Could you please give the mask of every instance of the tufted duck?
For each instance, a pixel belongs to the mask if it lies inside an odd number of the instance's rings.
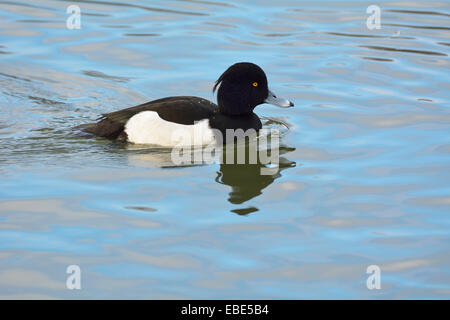
[[[283,108],[292,107],[293,103],[286,99],[278,97],[268,89],[267,79],[263,70],[253,63],[241,62],[230,66],[219,78],[214,84],[213,93],[217,89],[217,105],[205,99],[191,96],[184,96],[168,97],[152,101],[136,106],[103,115],[98,122],[84,129],[88,133],[107,138],[124,140],[133,143],[142,143],[169,146],[175,145],[174,132],[179,129],[183,129],[184,135],[196,132],[202,132],[201,144],[207,144],[215,140],[214,128],[224,136],[227,129],[241,129],[245,131],[249,129],[259,130],[262,126],[260,119],[252,110],[257,106],[264,103],[272,104]]]

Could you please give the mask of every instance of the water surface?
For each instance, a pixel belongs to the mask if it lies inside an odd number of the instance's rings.
[[[254,298],[258,299],[341,298],[427,298],[448,299],[450,295],[449,215],[450,211],[450,87],[449,83],[450,9],[449,1],[376,1],[382,10],[381,29],[369,30],[366,25],[368,1],[257,1],[61,1],[39,0],[35,1],[0,1],[0,298]],[[213,100],[212,84],[229,65],[239,61],[251,61],[263,67],[275,92],[294,101],[297,107],[285,110],[266,105],[255,109],[267,126],[282,129],[280,172],[265,177],[259,174],[260,165],[207,165],[166,168],[167,152],[159,148],[138,148],[106,140],[81,137],[72,128],[96,120],[99,115],[161,97],[177,95],[195,95]],[[67,265],[79,265],[82,271],[82,290],[66,290]],[[366,289],[367,266],[380,265],[382,276],[380,291]],[[73,3],[81,7],[81,29],[66,29],[67,7]]]

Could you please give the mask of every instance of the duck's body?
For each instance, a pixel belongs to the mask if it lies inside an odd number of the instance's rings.
[[[218,105],[200,97],[188,96],[169,97],[151,101],[143,104],[103,115],[99,122],[87,127],[84,131],[95,135],[112,139],[118,139],[134,143],[156,144],[166,146],[179,145],[183,137],[191,144],[208,144],[217,140],[218,133],[226,137],[227,129],[247,131],[249,129],[259,130],[262,126],[260,119],[253,111],[254,107],[262,103],[270,103],[285,107],[293,106],[292,102],[278,98],[268,90],[266,77],[262,69],[252,63],[239,63],[230,67],[217,81],[214,90],[219,86],[218,95]],[[190,138],[196,136],[195,142]]]

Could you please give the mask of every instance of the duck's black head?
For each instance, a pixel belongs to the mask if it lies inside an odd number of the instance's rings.
[[[283,98],[278,98],[269,90],[266,76],[263,70],[258,66],[252,63],[245,62],[241,62],[230,66],[219,78],[214,85],[213,92],[218,87],[217,99],[220,112],[229,115],[242,115],[252,113],[254,108],[258,105],[265,103],[273,104],[282,107],[292,107],[293,103]]]

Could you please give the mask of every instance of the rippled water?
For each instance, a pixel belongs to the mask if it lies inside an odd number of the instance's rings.
[[[367,29],[367,1],[330,2],[268,1],[138,1],[37,1],[0,1],[0,297],[5,298],[424,298],[450,298],[449,214],[450,210],[450,140],[449,86],[450,6],[449,1],[376,1],[381,10],[381,29]],[[76,135],[72,127],[95,120],[101,114],[169,95],[195,95],[215,100],[211,90],[214,81],[229,65],[239,61],[251,61],[263,67],[275,92],[296,102],[296,108],[280,109],[266,105],[255,109],[269,126],[287,127],[282,138],[280,173],[261,177],[258,165],[207,165],[165,169],[166,151],[156,148],[138,148],[100,139],[89,139]],[[66,290],[67,265],[79,265],[82,272],[82,290]],[[366,289],[366,267],[377,264],[381,269],[381,290]],[[77,3],[81,9],[81,29],[66,29],[67,7]]]

